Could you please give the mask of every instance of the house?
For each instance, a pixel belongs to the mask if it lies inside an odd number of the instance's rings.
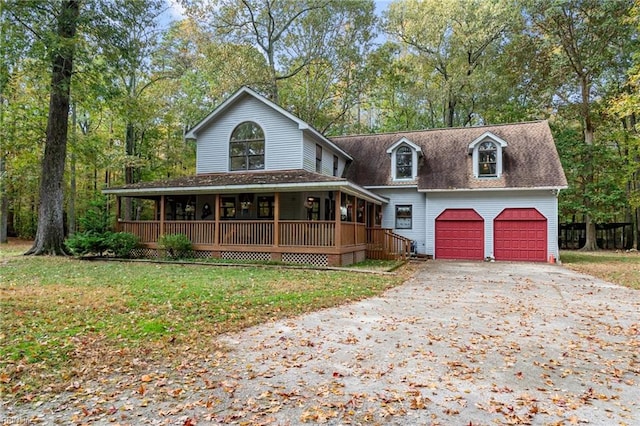
[[[245,86],[235,93],[187,133],[186,138],[197,140],[196,172],[194,176],[108,188],[102,192],[117,196],[118,230],[136,233],[144,245],[141,255],[154,255],[159,235],[181,233],[188,235],[200,256],[228,259],[269,260],[320,265],[346,265],[368,258],[406,257],[410,249],[437,259],[506,260],[545,261],[551,256],[558,257],[557,228],[557,195],[567,184],[547,121],[502,125],[363,135],[328,138],[297,117]],[[123,198],[136,199],[141,213],[135,218],[124,217],[121,207]]]

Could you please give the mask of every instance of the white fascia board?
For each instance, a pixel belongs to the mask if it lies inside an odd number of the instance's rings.
[[[242,94],[246,93],[255,92],[251,91],[248,87],[242,87],[217,107],[209,114],[185,134],[185,139],[197,139],[197,134],[201,129],[205,127],[218,115],[223,111],[230,105],[236,101]]]
[[[468,145],[468,152],[472,152],[476,145],[485,140],[489,139],[499,144],[502,148],[506,148],[508,145],[506,141],[491,132],[486,132],[477,138]]]
[[[421,156],[422,156],[422,152],[421,147],[412,142],[411,140],[405,137],[403,137],[397,141],[386,150],[386,152],[390,154],[391,153],[400,146],[400,145],[405,144],[409,146]]]
[[[348,189],[340,189],[348,194],[362,197],[362,195],[368,196],[367,201],[380,202],[386,204],[390,201],[387,197],[383,197],[379,195],[369,191],[364,188],[348,182]]]
[[[471,188],[449,189],[418,189],[418,192],[429,193],[435,193],[458,192],[492,192],[515,191],[531,191],[552,190],[556,191],[568,188],[568,186],[546,186],[544,187],[520,187],[498,188]]]
[[[364,188],[369,189],[375,190],[378,189],[386,189],[384,190],[393,189],[416,189],[419,187],[415,184],[411,184],[413,185],[391,185],[371,186],[364,186]]]
[[[212,186],[190,187],[166,187],[150,188],[128,189],[124,188],[120,189],[103,189],[101,193],[123,196],[150,196],[171,195],[190,195],[220,193],[257,192],[289,192],[323,190],[339,190],[349,194],[354,195],[375,203],[388,203],[387,199],[349,182],[318,182],[314,183],[297,183],[270,185],[265,184],[245,185],[228,185]]]
[[[353,158],[347,153],[339,147],[332,142],[331,140],[324,136],[314,128],[303,122],[306,127],[299,126],[299,130],[306,130],[321,141],[329,146],[334,150],[338,152],[349,160],[353,162]]]
[[[260,101],[270,108],[278,112],[294,122],[298,125],[298,130],[307,131],[343,155],[350,160],[354,160],[351,156],[341,149],[319,132],[307,123],[283,108],[246,86],[243,87],[218,106],[218,107],[186,133],[185,139],[196,139],[198,132],[205,127],[217,116],[224,111],[236,101],[242,94],[247,94]]]

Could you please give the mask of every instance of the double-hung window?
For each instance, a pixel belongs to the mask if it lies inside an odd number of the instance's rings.
[[[396,205],[395,210],[395,229],[412,229],[412,205]]]
[[[494,142],[487,141],[480,144],[478,148],[478,177],[490,177],[497,176],[497,148]]]

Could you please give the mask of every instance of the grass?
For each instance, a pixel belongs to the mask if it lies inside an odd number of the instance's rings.
[[[634,289],[640,290],[640,252],[624,252],[604,251],[592,252],[570,251],[562,251],[560,256],[564,266],[570,269],[593,276]]]
[[[82,261],[66,258],[19,256],[30,246],[12,245],[0,247],[1,280],[0,285],[0,392],[23,398],[33,398],[43,392],[59,392],[73,375],[94,376],[102,371],[126,368],[136,359],[159,360],[176,364],[185,353],[211,353],[215,335],[278,319],[337,305],[375,295],[404,281],[410,271],[406,267],[397,275],[364,274],[345,271],[305,270],[244,266],[232,267],[121,262]],[[373,263],[362,267],[373,268]]]

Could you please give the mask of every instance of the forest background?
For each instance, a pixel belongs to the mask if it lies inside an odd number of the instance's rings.
[[[629,222],[627,239],[638,249],[640,210],[640,141],[637,115],[640,111],[640,53],[638,47],[640,2],[628,0],[398,0],[390,2],[355,0],[166,0],[0,0],[0,243],[9,235],[34,239],[38,230],[43,178],[49,177],[45,149],[50,143],[52,76],[59,52],[73,51],[73,72],[65,91],[69,93],[62,165],[60,210],[64,213],[65,234],[79,229],[78,218],[85,214],[103,187],[194,174],[195,146],[183,134],[240,87],[247,84],[329,136],[504,123],[549,119],[570,187],[560,193],[560,222],[587,222],[586,248],[595,248],[595,223]],[[63,34],[65,19],[72,20],[74,31]]]

